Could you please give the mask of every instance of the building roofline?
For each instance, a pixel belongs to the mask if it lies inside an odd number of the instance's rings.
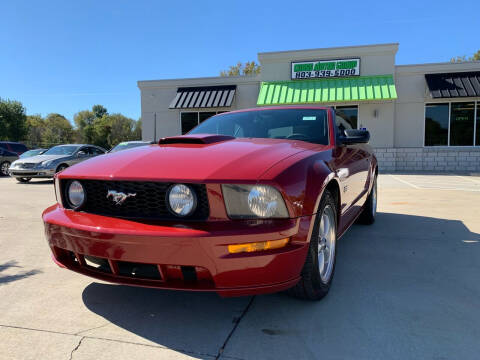
[[[285,54],[301,52],[313,51],[338,50],[353,49],[357,48],[382,47],[386,47],[399,46],[399,43],[381,43],[379,44],[356,45],[350,46],[329,47],[321,48],[302,49],[296,50],[275,51],[269,52],[259,52],[258,54],[259,56],[268,55]]]
[[[257,83],[261,80],[258,75],[253,76],[227,76],[205,77],[183,78],[166,79],[150,80],[141,80],[137,81],[137,85],[139,88],[148,87],[160,87],[172,85],[178,86],[213,85],[237,84],[248,83]]]

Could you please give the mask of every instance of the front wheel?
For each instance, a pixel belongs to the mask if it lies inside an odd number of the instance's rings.
[[[337,212],[334,199],[330,192],[326,191],[322,199],[318,212],[316,216],[315,223],[306,260],[301,273],[301,279],[295,286],[288,290],[289,294],[301,299],[312,300],[320,300],[328,293],[333,277],[335,268],[336,254],[337,226],[336,216]]]
[[[18,182],[25,183],[29,182],[32,178],[24,177],[17,177],[16,179]]]
[[[64,170],[69,166],[67,165],[63,164],[57,167],[59,168],[56,169],[56,173],[58,173]]]
[[[362,213],[359,218],[359,222],[363,224],[369,225],[374,223],[377,210],[377,177],[376,174],[373,178],[372,188],[369,195],[367,199]]]
[[[9,175],[8,170],[10,166],[10,162],[6,161],[0,164],[0,175],[3,176],[7,176]]]

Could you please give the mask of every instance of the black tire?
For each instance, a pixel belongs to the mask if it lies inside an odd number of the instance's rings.
[[[377,188],[377,175],[375,175],[370,193],[366,201],[363,211],[359,217],[358,222],[365,225],[370,225],[375,222],[376,210],[378,197]]]
[[[8,169],[10,166],[10,162],[6,161],[5,161],[0,164],[0,176],[9,176]]]
[[[32,178],[24,177],[16,177],[16,179],[18,182],[25,183],[29,182]]]
[[[60,172],[66,169],[67,167],[68,169],[68,165],[64,164],[62,164],[58,166],[56,170],[56,173]]]
[[[336,259],[336,250],[333,259],[333,268],[330,276],[327,282],[325,282],[321,279],[319,267],[318,252],[319,243],[318,238],[319,229],[321,217],[326,206],[328,205],[332,207],[335,215],[334,218],[334,237],[336,243],[337,235],[337,221],[336,216],[337,212],[335,200],[329,191],[326,191],[321,201],[315,220],[314,229],[313,229],[306,261],[301,272],[301,278],[298,283],[287,291],[288,294],[297,298],[308,300],[319,300],[326,296],[329,291],[332,280],[334,275]]]

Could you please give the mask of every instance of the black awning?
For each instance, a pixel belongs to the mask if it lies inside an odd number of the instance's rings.
[[[480,72],[458,72],[456,73],[425,74],[426,81],[432,97],[435,98],[445,98],[468,97],[480,97]]]
[[[232,104],[236,89],[236,85],[227,85],[223,86],[193,87],[183,87],[177,89],[177,94],[170,104],[169,108],[172,109],[212,108],[221,107],[230,107]]]

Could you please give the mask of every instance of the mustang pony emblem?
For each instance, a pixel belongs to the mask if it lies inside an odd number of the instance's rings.
[[[111,197],[113,201],[114,201],[116,205],[121,205],[127,198],[136,196],[136,193],[130,193],[126,194],[122,192],[118,192],[114,190],[108,190],[107,196],[106,196],[108,200]]]

